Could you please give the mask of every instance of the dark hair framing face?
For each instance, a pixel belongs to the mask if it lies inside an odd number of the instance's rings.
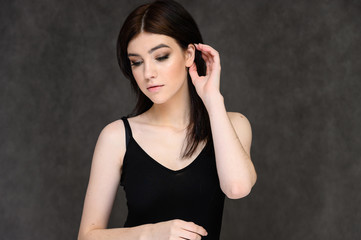
[[[129,42],[141,32],[145,32],[165,35],[173,38],[183,50],[187,49],[189,44],[198,43],[203,43],[202,37],[197,25],[191,15],[178,3],[172,0],[161,1],[151,3],[142,5],[135,9],[126,19],[119,33],[117,44],[117,56],[119,65],[124,75],[129,79],[134,90],[137,96],[137,103],[131,115],[135,116],[145,112],[152,106],[151,100],[142,93],[137,84],[133,76],[127,50]],[[198,95],[191,81],[190,75],[188,73],[188,85],[191,102],[190,117],[187,134],[187,143],[183,152],[182,157],[191,157],[200,142],[205,140],[210,143],[211,137],[211,133],[208,113],[202,101]],[[195,50],[195,61],[199,75],[205,75],[206,69],[205,63],[201,56],[200,52]]]

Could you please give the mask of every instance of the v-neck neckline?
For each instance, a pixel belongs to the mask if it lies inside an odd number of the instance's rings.
[[[195,159],[190,162],[189,164],[182,168],[177,170],[174,170],[162,164],[149,155],[138,143],[134,138],[135,137],[131,137],[131,141],[133,141],[138,148],[144,153],[144,155],[157,165],[166,170],[172,173],[180,173],[192,167],[197,161],[205,151],[206,148],[208,144],[207,142],[205,145]]]

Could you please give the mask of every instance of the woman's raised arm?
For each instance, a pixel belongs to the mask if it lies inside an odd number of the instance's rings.
[[[249,122],[246,117],[238,113],[227,113],[226,110],[223,97],[220,92],[220,77],[221,69],[220,58],[218,52],[210,46],[203,44],[195,44],[197,50],[201,52],[204,60],[207,66],[206,76],[199,76],[195,63],[190,67],[189,72],[190,76],[198,94],[202,100],[207,110],[209,115],[214,146],[216,159],[217,170],[219,177],[221,189],[229,198],[240,198],[248,195],[256,180],[256,173],[250,155],[250,151],[252,136],[251,127]]]

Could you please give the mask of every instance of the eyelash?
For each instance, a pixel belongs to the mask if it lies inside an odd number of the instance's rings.
[[[156,58],[157,61],[163,61],[169,58],[169,54],[166,54],[166,55],[159,57]]]
[[[141,63],[141,61],[139,61],[135,62],[131,61],[131,66],[134,66],[135,67],[140,65]]]
[[[161,62],[167,60],[169,58],[169,54],[166,54],[166,55],[159,57],[156,58],[157,61]],[[137,67],[137,66],[141,65],[142,61],[134,61],[136,62],[131,61],[131,66]]]

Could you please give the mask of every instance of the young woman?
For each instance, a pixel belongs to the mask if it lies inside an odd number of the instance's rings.
[[[220,60],[218,52],[203,42],[197,26],[190,14],[180,5],[173,1],[157,1],[138,7],[128,16],[120,32],[117,45],[118,59],[121,68],[126,77],[130,80],[138,98],[135,110],[131,116],[108,124],[101,132],[95,148],[78,239],[84,240],[97,239],[157,239],[219,239],[225,194],[230,199],[242,198],[249,193],[256,180],[256,174],[250,156],[252,134],[250,125],[246,117],[238,113],[227,113],[220,90]],[[119,183],[123,186],[126,194],[128,210],[127,220],[123,228],[106,229],[108,220]]]

